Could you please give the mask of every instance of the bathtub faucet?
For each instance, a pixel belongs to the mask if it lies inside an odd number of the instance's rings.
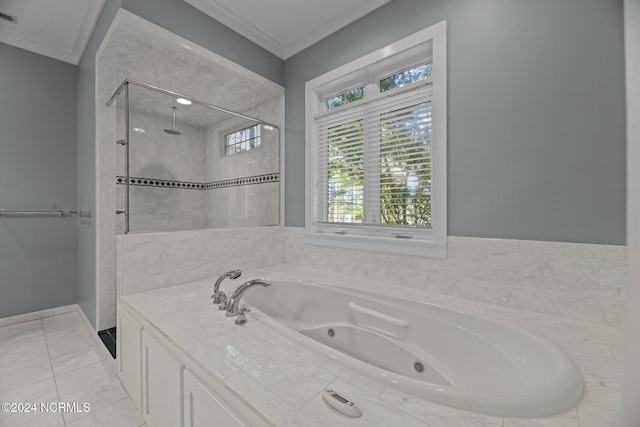
[[[229,299],[226,317],[238,316],[235,322],[238,325],[243,325],[247,323],[245,313],[250,310],[247,308],[239,309],[240,302],[244,294],[250,289],[256,286],[268,287],[272,284],[261,279],[255,279],[249,281],[238,287]]]
[[[220,286],[222,282],[225,278],[236,279],[242,275],[242,270],[233,270],[223,274],[219,277],[215,283],[214,288],[214,292],[211,298],[213,298],[213,304],[221,304],[220,308],[221,310],[226,309],[226,294],[219,290]]]

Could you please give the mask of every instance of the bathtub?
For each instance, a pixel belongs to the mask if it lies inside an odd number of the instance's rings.
[[[267,278],[273,286],[253,290],[245,295],[244,301],[258,310],[251,317],[292,338],[309,349],[323,354],[343,366],[405,393],[430,401],[461,409],[502,417],[544,417],[564,412],[577,404],[583,395],[582,378],[573,363],[560,348],[543,337],[513,325],[428,303],[412,301],[371,292],[299,280]]]

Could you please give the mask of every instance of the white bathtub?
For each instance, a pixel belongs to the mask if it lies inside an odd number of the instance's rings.
[[[268,279],[272,283],[271,287],[255,289],[243,298],[246,302],[267,315],[253,314],[254,318],[270,324],[281,333],[287,334],[308,348],[326,355],[342,365],[408,394],[452,407],[504,417],[540,417],[558,414],[575,406],[583,395],[583,385],[579,372],[561,349],[543,337],[512,325],[426,303],[411,301],[369,292],[296,280]]]

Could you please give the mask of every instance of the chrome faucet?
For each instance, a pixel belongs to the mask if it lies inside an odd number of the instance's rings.
[[[245,313],[251,310],[247,308],[239,309],[239,306],[241,299],[246,292],[253,287],[257,286],[268,287],[272,284],[261,279],[255,279],[249,281],[238,287],[229,300],[226,315],[227,317],[238,316],[235,322],[238,325],[243,325],[247,323]]]
[[[227,307],[226,302],[226,294],[219,290],[220,286],[222,282],[225,278],[236,279],[241,276],[242,272],[241,270],[233,270],[223,274],[219,277],[215,283],[214,288],[214,292],[211,298],[213,298],[213,304],[220,304],[219,309],[222,310],[226,310]]]

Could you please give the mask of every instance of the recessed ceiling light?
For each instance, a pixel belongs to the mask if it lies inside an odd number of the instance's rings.
[[[133,131],[137,133],[142,134],[146,132],[146,130],[142,128],[133,128]]]
[[[274,127],[273,127],[269,125],[262,125],[262,127],[266,130],[274,130]]]
[[[177,102],[184,105],[188,105],[192,104],[192,101],[189,100],[184,98],[179,98],[178,97]]]

